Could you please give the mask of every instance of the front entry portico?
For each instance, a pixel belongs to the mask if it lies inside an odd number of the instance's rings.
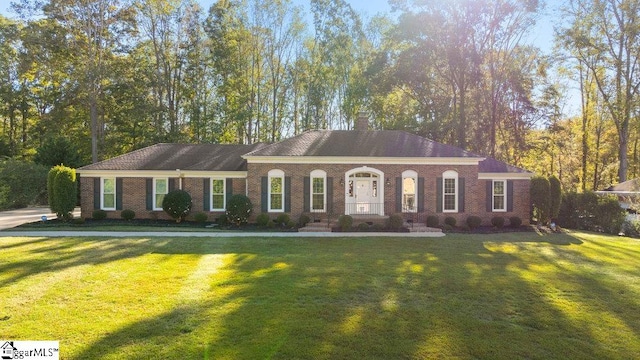
[[[345,175],[345,215],[379,215],[384,216],[384,188],[382,184],[384,184],[384,174],[377,169],[366,167],[349,170]]]

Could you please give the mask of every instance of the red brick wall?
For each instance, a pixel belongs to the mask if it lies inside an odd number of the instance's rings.
[[[122,209],[128,209],[133,210],[136,214],[136,218],[143,219],[171,219],[163,210],[155,211],[146,209],[146,182],[147,178],[122,178]],[[199,212],[206,212],[209,216],[209,220],[212,221],[223,212],[216,212],[204,211],[203,190],[203,178],[182,178],[182,188],[191,194],[193,205],[190,217]],[[81,218],[91,218],[94,210],[94,178],[87,178],[83,177],[81,183]],[[232,182],[234,194],[245,194],[246,180],[239,178],[234,178]],[[107,211],[107,218],[120,218],[120,214],[121,210]],[[178,179],[175,179],[175,187],[178,189],[179,183]]]
[[[529,180],[514,180],[514,191],[513,212],[486,212],[486,180],[478,180],[477,166],[467,165],[448,166],[444,165],[389,165],[367,166],[383,172],[385,177],[384,192],[385,215],[396,213],[396,178],[402,177],[402,172],[406,170],[413,170],[417,172],[419,177],[424,177],[424,212],[421,217],[433,214],[439,216],[442,224],[445,217],[450,216],[456,218],[458,224],[463,224],[468,216],[475,215],[482,218],[484,224],[490,224],[491,217],[498,216],[508,218],[512,216],[519,216],[526,225],[529,220]],[[333,215],[337,216],[344,213],[345,185],[340,185],[340,179],[344,179],[345,173],[350,170],[361,167],[361,164],[248,164],[248,195],[254,205],[254,215],[261,213],[261,178],[268,176],[268,172],[273,169],[278,169],[284,171],[286,177],[291,177],[291,217],[295,220],[303,213],[304,195],[304,178],[310,176],[311,171],[318,169],[326,171],[328,177],[333,177]],[[448,170],[455,170],[460,178],[465,178],[465,211],[461,213],[436,213],[436,179]],[[389,179],[390,185],[386,184]]]
[[[506,218],[518,215],[526,225],[529,220],[529,180],[513,180],[514,187],[513,212],[486,212],[486,180],[478,180],[477,166],[463,165],[457,166],[435,165],[391,165],[368,166],[384,172],[384,193],[385,215],[396,213],[396,178],[401,177],[404,170],[415,170],[424,180],[424,213],[420,214],[422,219],[429,215],[437,215],[442,223],[447,215],[456,218],[458,224],[464,224],[468,216],[475,215],[482,218],[484,224],[489,224],[492,217],[499,216]],[[248,164],[248,179],[233,179],[233,194],[244,194],[248,188],[248,195],[254,206],[254,217],[261,212],[261,178],[268,175],[269,170],[278,169],[284,171],[286,177],[291,177],[291,216],[294,221],[303,213],[304,178],[310,176],[311,171],[318,169],[326,171],[328,177],[333,177],[333,213],[334,217],[344,213],[345,185],[340,185],[340,179],[344,179],[345,172],[362,166],[358,164],[284,164],[280,165],[262,164]],[[459,178],[465,178],[465,213],[436,213],[436,178],[441,177],[443,172],[448,170],[457,171]],[[130,209],[136,212],[136,218],[153,218],[166,219],[170,218],[162,211],[150,211],[146,209],[146,178],[123,178],[123,209]],[[183,189],[191,194],[193,201],[192,215],[203,211],[203,178],[183,178]],[[81,192],[82,200],[81,209],[83,218],[90,218],[94,209],[93,200],[93,178],[83,178],[81,182]],[[109,218],[120,218],[120,210],[107,212]],[[207,212],[211,221],[222,213]],[[322,217],[321,213],[313,216]],[[389,179],[390,185],[386,184]]]

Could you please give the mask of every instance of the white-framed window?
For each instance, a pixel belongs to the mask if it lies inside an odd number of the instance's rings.
[[[326,172],[322,170],[313,170],[310,175],[310,204],[311,204],[310,208],[311,212],[326,212]]]
[[[211,181],[211,211],[225,211],[226,207],[226,179],[222,178],[212,178]]]
[[[268,174],[268,212],[284,212],[284,172],[281,170],[270,170]]]
[[[443,173],[443,212],[458,212],[458,172],[450,170]]]
[[[506,184],[506,180],[493,180],[492,189],[492,208],[494,212],[506,212],[507,210],[506,204],[507,198],[506,189],[507,185]]]
[[[402,173],[402,212],[417,212],[417,172],[411,170],[407,170]]]
[[[116,178],[101,178],[101,204],[100,208],[103,210],[116,210]]]
[[[167,178],[154,178],[153,187],[153,200],[154,198],[153,210],[162,210],[162,203],[164,198],[166,194],[168,194],[169,187]]]

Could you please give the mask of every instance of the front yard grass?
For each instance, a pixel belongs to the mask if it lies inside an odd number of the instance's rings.
[[[492,359],[610,359],[635,357],[640,351],[640,242],[633,239],[578,232],[543,236],[533,233],[511,233],[487,235],[452,234],[442,238],[330,238],[324,239],[244,238],[222,239],[182,238],[0,238],[0,340],[59,340],[62,359],[166,358],[171,359],[423,359],[427,358]]]

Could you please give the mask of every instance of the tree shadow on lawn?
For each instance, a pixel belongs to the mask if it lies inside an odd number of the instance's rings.
[[[8,285],[30,276],[48,272],[54,272],[77,266],[89,264],[97,265],[139,256],[153,251],[157,246],[161,246],[165,240],[157,239],[137,239],[133,240],[113,239],[58,238],[46,238],[23,242],[19,243],[26,247],[24,251],[27,255],[21,257],[25,260],[14,261],[10,259],[0,266],[0,273],[13,273],[15,274],[0,281],[0,287]],[[33,245],[43,245],[33,248],[29,247]]]
[[[462,239],[317,239],[309,240],[281,239],[235,239],[230,241],[178,239],[170,240],[155,250],[165,254],[228,254],[236,259],[222,269],[230,274],[222,281],[210,281],[209,295],[234,289],[220,299],[186,304],[186,311],[177,310],[133,324],[90,345],[78,358],[123,352],[132,357],[156,355],[155,351],[168,358],[182,358],[185,353],[201,357],[237,359],[270,358],[294,359],[411,358],[614,358],[638,349],[605,341],[594,329],[598,324],[574,317],[549,296],[547,280],[559,281],[562,287],[575,283],[576,298],[600,306],[600,311],[609,312],[607,302],[621,303],[615,308],[634,305],[618,294],[619,288],[599,279],[555,264],[556,257],[544,257],[538,248],[502,249],[508,242],[494,244],[489,248],[482,242],[467,237]],[[560,256],[567,248],[548,240],[545,249]],[[537,279],[535,267],[553,268],[546,279]],[[222,314],[216,309],[229,303],[238,304],[232,311]],[[192,324],[193,330],[185,334],[178,330],[183,323]],[[607,295],[607,301],[589,296],[594,291]],[[176,342],[162,350],[158,344],[166,340]],[[634,325],[630,337],[637,340],[639,329]],[[624,314],[609,313],[616,318]]]

